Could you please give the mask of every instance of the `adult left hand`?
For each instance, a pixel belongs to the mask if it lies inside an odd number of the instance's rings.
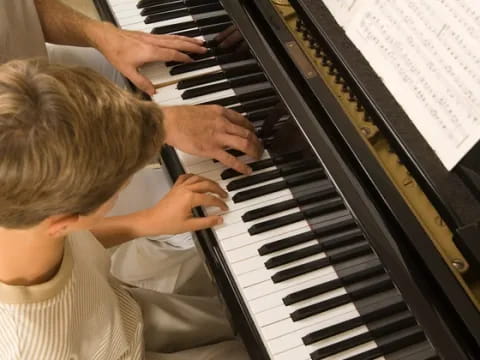
[[[135,31],[121,30],[110,24],[103,23],[104,30],[98,33],[94,42],[98,50],[103,53],[110,63],[133,83],[136,87],[150,95],[155,93],[154,87],[150,80],[137,70],[143,65],[150,62],[161,61],[165,62],[169,61],[190,62],[193,60],[184,52],[204,54],[207,50],[203,45],[203,41],[187,37],[174,35],[156,35]]]

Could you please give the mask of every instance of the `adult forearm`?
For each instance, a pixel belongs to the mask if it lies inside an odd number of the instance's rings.
[[[87,46],[91,46],[95,47],[101,39],[99,37],[104,36],[107,31],[111,31],[111,25],[90,18],[74,10],[68,6],[57,0],[35,0],[35,2],[40,19],[44,36],[47,42],[66,45]]]

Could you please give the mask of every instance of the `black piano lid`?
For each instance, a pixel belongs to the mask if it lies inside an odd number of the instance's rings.
[[[335,183],[346,200],[376,251],[391,273],[392,278],[400,289],[407,303],[414,305],[412,310],[441,354],[447,359],[475,358],[480,345],[480,315],[444,261],[439,255],[432,242],[356,131],[329,89],[315,77],[316,84],[302,76],[288,55],[285,43],[295,39],[285,27],[269,0],[250,0],[236,1],[222,0],[224,7],[236,23],[272,82]],[[435,195],[446,193],[434,206],[446,207],[454,224],[464,225],[474,221],[480,213],[480,204],[456,173],[447,172],[437,161],[424,164],[417,170],[421,174],[427,169],[434,168],[425,181],[429,187],[431,178],[435,180],[432,191]],[[334,45],[344,47],[356,58],[362,56],[354,48],[321,1],[309,1],[322,9],[322,16],[318,18],[329,31],[329,37],[338,36]],[[412,133],[401,133],[402,137],[412,136],[424,152],[419,154],[406,153],[411,163],[417,157],[434,156],[414,127]],[[335,119],[336,133],[340,133],[343,138],[329,139],[330,129],[317,121],[320,116]],[[395,118],[403,113],[394,99],[387,99],[380,112],[383,117],[396,109]],[[375,97],[385,97],[387,90],[374,75],[379,83]],[[427,265],[429,273],[424,275],[418,271],[421,261]],[[366,66],[361,75],[368,78],[373,73],[364,60]],[[350,156],[340,153],[338,149],[350,151]],[[454,194],[448,186],[456,186]],[[397,144],[401,149],[403,141]],[[352,166],[351,159],[357,162]],[[421,257],[410,253],[417,252]],[[379,200],[385,204],[379,206]],[[455,312],[459,312],[461,319]]]
[[[480,142],[473,148],[451,172],[447,171],[435,153],[400,106],[360,52],[353,44],[343,30],[334,19],[322,1],[314,0],[292,0],[291,3],[304,18],[308,19],[331,51],[331,55],[349,76],[349,84],[356,88],[356,93],[369,113],[376,115],[376,124],[390,140],[400,158],[407,166],[453,232],[458,236],[457,245],[471,263],[480,263],[480,231],[476,232],[477,237],[473,239],[473,232],[480,223]]]

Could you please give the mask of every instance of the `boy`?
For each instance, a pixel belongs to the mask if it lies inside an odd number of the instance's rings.
[[[221,198],[227,195],[215,182],[188,174],[180,178],[167,196],[152,208],[126,216],[102,219],[113,205],[118,193],[128,182],[130,177],[158,152],[164,138],[161,110],[152,103],[138,100],[88,69],[47,64],[37,60],[9,62],[0,66],[0,209],[0,359],[13,359],[143,359],[145,346],[151,359],[247,359],[242,346],[235,340],[214,297],[202,297],[184,290],[181,294],[158,294],[139,289],[126,290],[109,273],[109,258],[104,248],[141,236],[176,233],[208,227],[221,223],[219,215],[198,219],[192,218],[191,209],[196,206],[215,206],[226,211],[226,205]]]

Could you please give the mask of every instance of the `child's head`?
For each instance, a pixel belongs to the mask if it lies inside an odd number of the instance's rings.
[[[89,69],[48,64],[39,60],[10,61],[0,67],[0,227],[12,229],[28,229],[50,218],[67,215],[80,216],[94,213],[108,202],[138,169],[145,165],[159,150],[164,138],[161,110],[154,103],[139,100]]]

